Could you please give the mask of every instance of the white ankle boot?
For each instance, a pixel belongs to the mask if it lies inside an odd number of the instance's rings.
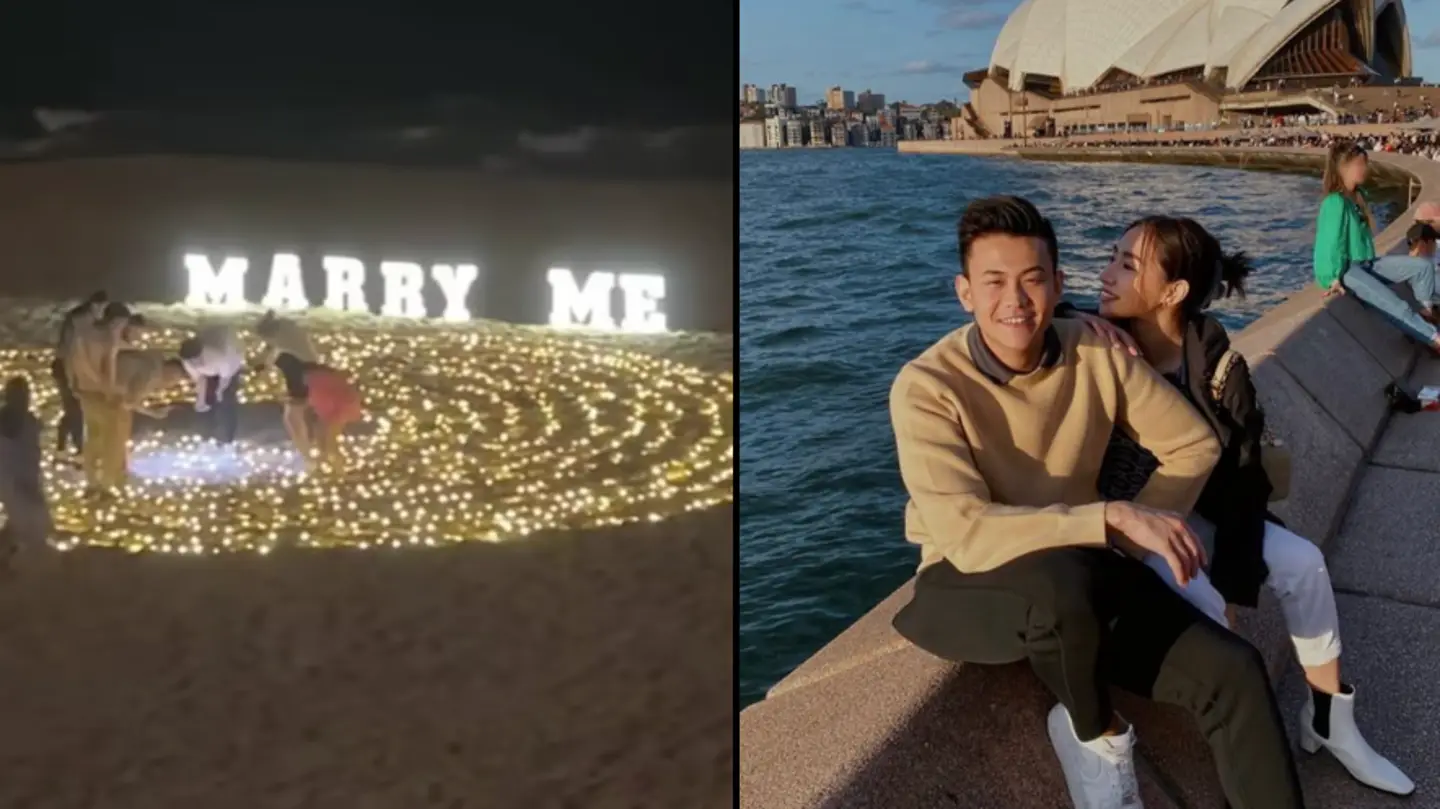
[[[1350,694],[1334,694],[1330,700],[1329,739],[1322,738],[1313,730],[1314,709],[1313,694],[1308,694],[1300,716],[1300,747],[1308,753],[1315,753],[1322,747],[1328,750],[1355,779],[1370,787],[1399,795],[1410,795],[1414,790],[1414,784],[1398,767],[1372,749],[1356,726],[1354,714],[1355,694],[1353,688]]]

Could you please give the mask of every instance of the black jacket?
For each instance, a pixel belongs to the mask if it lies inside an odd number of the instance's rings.
[[[1223,326],[1206,315],[1188,324],[1184,344],[1187,390],[1182,391],[1214,430],[1223,450],[1194,510],[1216,526],[1214,551],[1209,570],[1210,580],[1228,603],[1250,607],[1257,606],[1259,591],[1269,574],[1263,559],[1263,539],[1266,520],[1278,522],[1267,510],[1272,487],[1261,462],[1261,443],[1264,430],[1264,415],[1243,356],[1236,359],[1217,401],[1211,394],[1211,379],[1231,342]],[[1057,307],[1056,316],[1064,317],[1082,311],[1067,302]]]

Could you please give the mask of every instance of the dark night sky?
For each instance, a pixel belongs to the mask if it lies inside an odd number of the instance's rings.
[[[189,3],[136,5],[109,0],[53,0],[5,5],[27,9],[0,11],[0,104],[6,107],[71,106],[98,109],[203,109],[253,106],[348,107],[423,100],[438,95],[477,95],[541,126],[608,125],[636,126],[720,123],[731,121],[736,71],[736,4],[667,0],[519,0],[515,2],[382,3],[364,0],[332,7],[242,0],[193,0]]]

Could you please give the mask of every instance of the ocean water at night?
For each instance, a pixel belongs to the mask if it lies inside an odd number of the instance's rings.
[[[1310,253],[1320,186],[1318,177],[1231,169],[1104,163],[1053,163],[956,156],[902,155],[884,148],[740,153],[740,686],[742,707],[761,698],[767,689],[911,576],[918,556],[903,538],[904,493],[897,472],[887,408],[888,387],[902,365],[966,319],[951,286],[958,262],[954,223],[969,199],[1008,192],[1032,199],[1056,224],[1068,289],[1075,299],[1092,302],[1112,245],[1129,222],[1150,212],[1192,216],[1211,229],[1228,249],[1245,249],[1258,264],[1246,300],[1221,301],[1214,311],[1234,331],[1310,281]],[[1377,217],[1388,223],[1397,206],[1377,205]]]

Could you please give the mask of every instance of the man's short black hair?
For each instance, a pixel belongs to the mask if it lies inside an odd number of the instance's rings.
[[[1032,203],[1022,197],[1003,195],[975,200],[967,206],[958,223],[959,248],[962,272],[967,272],[967,261],[970,250],[975,241],[987,235],[1001,234],[1042,239],[1046,244],[1052,263],[1052,271],[1058,267],[1058,242],[1052,225],[1049,220],[1042,216]]]
[[[1431,224],[1420,222],[1416,222],[1407,230],[1407,243],[1412,247],[1422,242],[1440,240],[1440,231],[1437,231]]]
[[[129,306],[122,302],[115,301],[107,304],[103,312],[101,319],[106,322],[112,322],[123,319],[129,321],[133,314]]]

